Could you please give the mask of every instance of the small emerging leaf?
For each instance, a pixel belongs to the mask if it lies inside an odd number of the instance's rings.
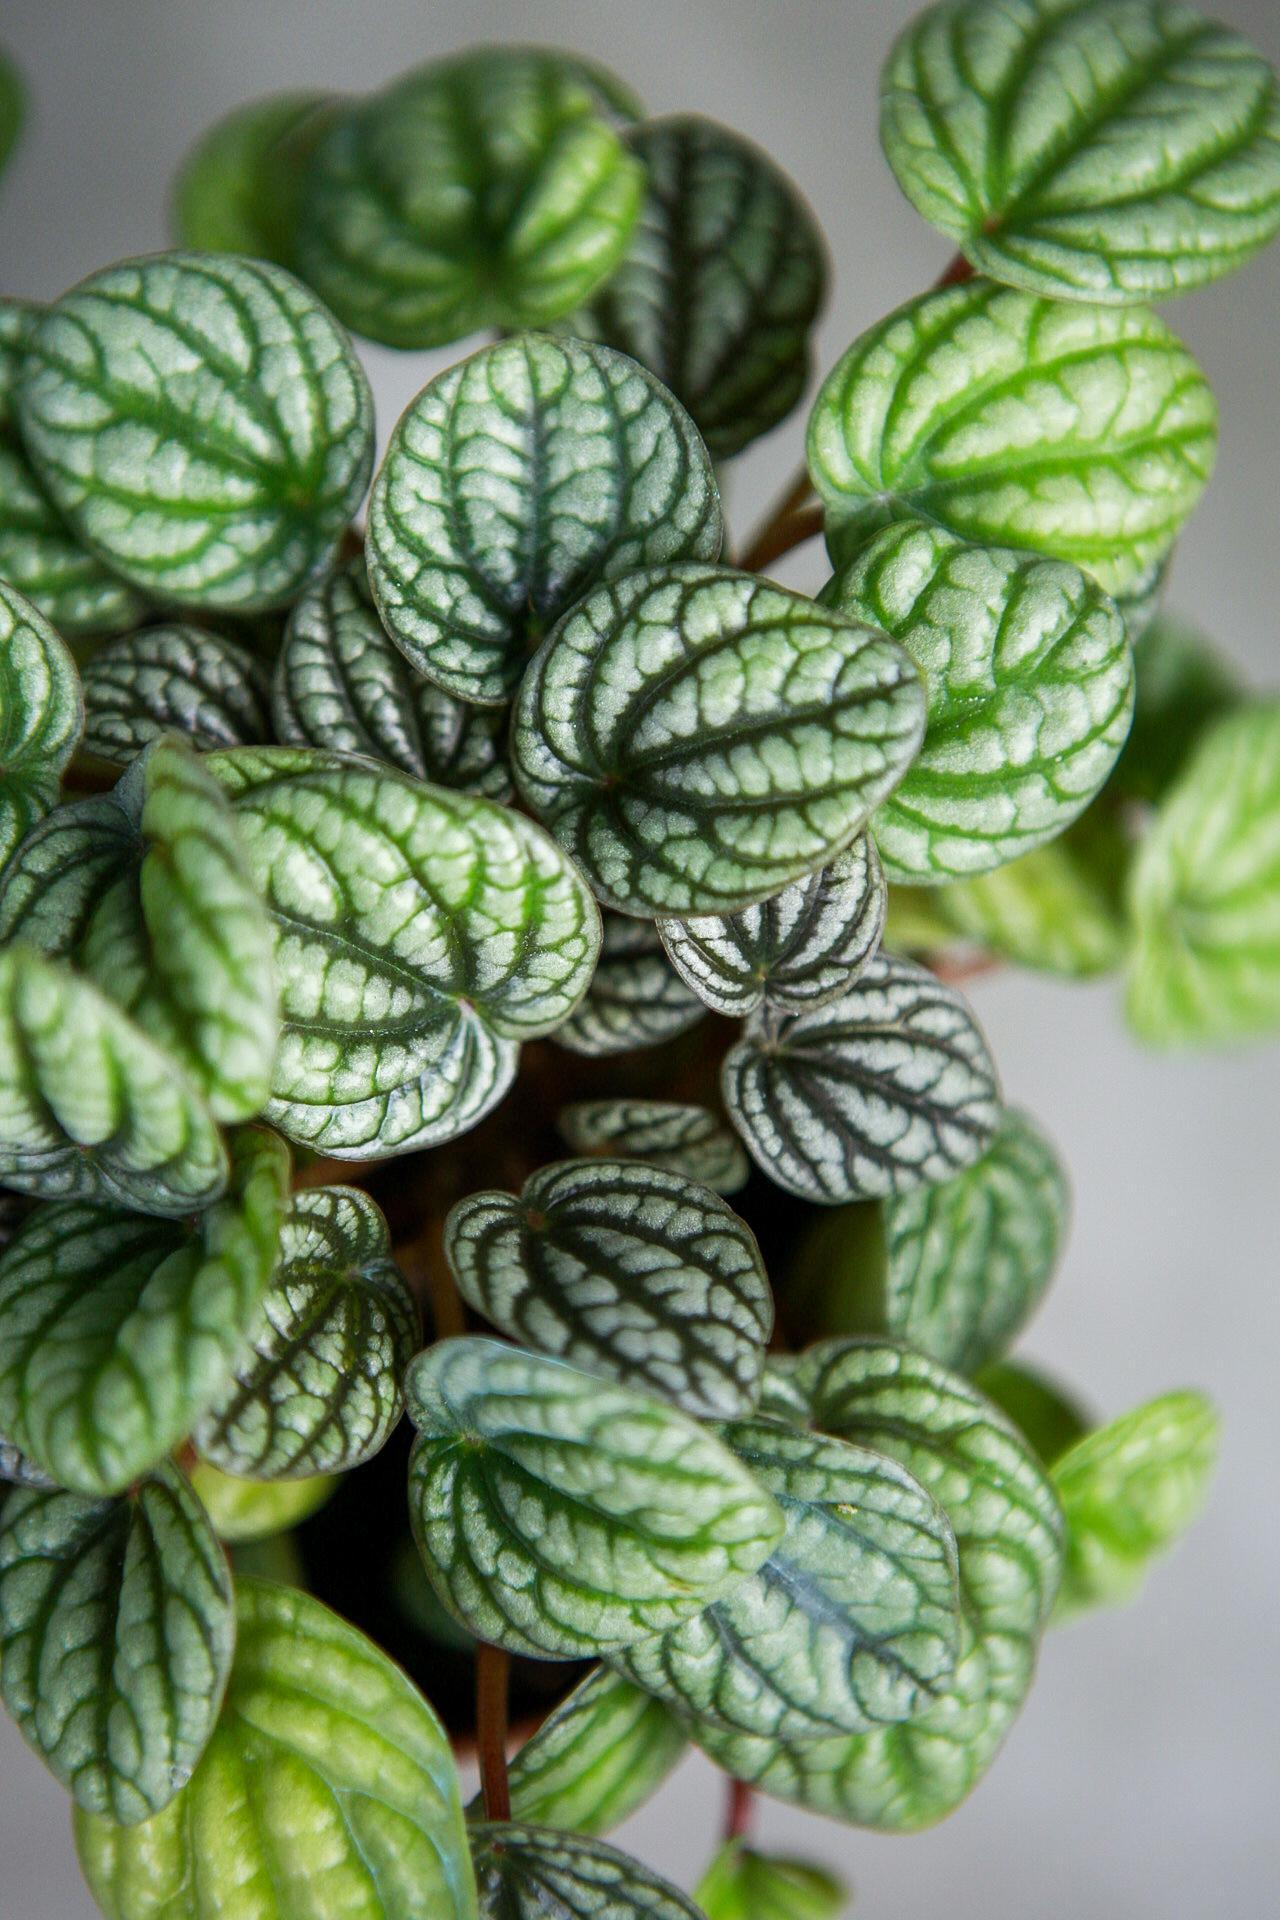
[[[577,1054],[595,1058],[663,1044],[690,1030],[704,1017],[704,1004],[672,968],[654,925],[607,911],[603,916],[601,953],[587,993],[571,1015],[554,1032],[555,1043]]]
[[[513,1823],[477,1826],[471,1833],[482,1920],[704,1920],[689,1898],[638,1861],[597,1840],[550,1829]]]
[[[826,1869],[798,1859],[755,1851],[740,1840],[729,1840],[721,1848],[696,1890],[696,1900],[706,1920],[840,1920],[851,1898],[847,1887]]]
[[[518,1750],[508,1772],[512,1814],[518,1821],[595,1836],[604,1834],[634,1813],[669,1775],[689,1744],[680,1723],[655,1699],[603,1665],[581,1682]]]
[[[706,1108],[670,1102],[634,1099],[603,1099],[575,1103],[561,1112],[557,1126],[568,1144],[578,1154],[598,1153],[606,1158],[636,1159],[681,1175],[723,1194],[732,1194],[745,1184],[749,1170],[746,1155],[732,1132]]]
[[[220,635],[189,626],[168,623],[129,634],[96,651],[82,672],[86,713],[83,750],[111,764],[124,767],[163,733],[179,732],[202,752],[225,746],[264,744],[271,736],[267,681],[261,665],[247,649]]]
[[[326,126],[335,96],[299,91],[272,95],[241,106],[219,120],[203,135],[184,161],[173,190],[175,225],[180,245],[199,251],[246,255],[292,266],[298,200],[311,152]]]
[[[56,804],[61,777],[75,750],[84,723],[78,672],[70,653],[46,619],[18,593],[0,581],[0,873],[30,828]]]

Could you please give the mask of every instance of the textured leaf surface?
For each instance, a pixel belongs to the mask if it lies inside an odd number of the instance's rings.
[[[592,1057],[622,1053],[663,1044],[692,1029],[704,1016],[704,1003],[673,970],[654,925],[607,911],[603,917],[601,953],[586,996],[554,1034],[557,1043],[575,1053]]]
[[[652,564],[718,559],[723,534],[719,497],[708,454],[684,409],[639,365],[608,347],[528,333],[488,347],[429,382],[400,419],[371,494],[367,539],[370,583],[388,631],[414,667],[461,700],[501,705],[511,698],[540,639],[561,615],[596,583]]]
[[[179,732],[200,750],[265,743],[271,736],[266,677],[260,664],[247,649],[220,635],[186,625],[164,624],[124,636],[94,653],[83,671],[85,711],[84,750],[112,764],[124,767],[161,733]]]
[[[0,1434],[0,1481],[21,1487],[50,1489],[55,1484],[9,1440]]]
[[[754,1234],[720,1197],[679,1174],[625,1160],[584,1159],[553,1164],[530,1176],[518,1198],[500,1191],[475,1194],[455,1205],[445,1225],[445,1251],[463,1297],[501,1331],[541,1352],[660,1395],[697,1414],[730,1419],[753,1408],[773,1319],[773,1301]]]
[[[698,1905],[707,1920],[839,1920],[851,1897],[843,1883],[823,1867],[799,1859],[756,1851],[739,1839],[725,1842],[695,1891]]]
[[[234,1139],[231,1182],[227,1197],[200,1214],[194,1227],[71,1201],[37,1209],[0,1259],[0,1428],[60,1485],[88,1495],[120,1492],[180,1442],[227,1383],[239,1350],[256,1321],[274,1269],[288,1185],[288,1157],[280,1140],[262,1129],[243,1129]]]
[[[573,1690],[517,1752],[508,1772],[512,1812],[518,1821],[596,1836],[606,1833],[643,1805],[676,1765],[688,1746],[687,1736],[676,1719],[658,1701],[606,1667],[597,1668]]]
[[[717,461],[725,459],[774,426],[794,408],[809,377],[810,333],[825,291],[826,250],[809,208],[793,184],[762,151],[741,136],[702,117],[682,115],[648,121],[628,134],[630,147],[645,169],[646,189],[638,225],[621,265],[570,323],[576,330],[621,349],[652,370],[689,410]]]
[[[899,639],[919,667],[928,693],[924,746],[905,778],[874,816],[873,830],[890,878],[926,882],[991,870],[1056,836],[1078,816],[1108,778],[1128,734],[1133,710],[1134,669],[1123,616],[1094,583],[1072,566],[1003,549],[970,546],[939,528],[913,522],[884,529],[823,591],[824,602]]]
[[[606,1158],[634,1159],[658,1166],[724,1194],[732,1194],[745,1184],[749,1171],[746,1155],[732,1132],[709,1109],[689,1104],[646,1100],[604,1099],[574,1103],[560,1114],[557,1126],[570,1147],[579,1154],[599,1153]]]
[[[0,431],[0,577],[32,603],[62,634],[70,636],[116,632],[144,618],[147,604],[134,589],[111,574],[101,561],[78,541],[45,492],[18,442],[5,439]]]
[[[179,1471],[165,1464],[122,1499],[90,1500],[68,1492],[23,1491],[9,1497],[0,1520],[0,1693],[29,1741],[82,1807],[129,1826],[161,1810],[185,1784],[200,1758],[216,1720],[231,1663],[234,1623],[230,1571],[202,1508]]]
[[[1031,1446],[1042,1464],[1050,1466],[1089,1430],[1090,1422],[1081,1407],[1056,1381],[1039,1369],[1023,1362],[999,1361],[980,1369],[973,1384],[1012,1421]]]
[[[194,1463],[189,1477],[220,1539],[235,1545],[273,1540],[297,1526],[324,1505],[339,1483],[334,1476],[317,1476],[303,1480],[256,1481],[226,1475],[204,1461]]]
[[[219,120],[203,135],[182,164],[174,189],[174,214],[178,239],[183,246],[204,252],[240,254],[291,265],[298,198],[307,160],[326,122],[333,95],[296,91],[269,96],[241,106]]]
[[[420,1432],[410,1464],[410,1506],[415,1532],[432,1584],[450,1610],[480,1637],[518,1652],[552,1658],[590,1657],[660,1631],[693,1614],[762,1564],[783,1530],[780,1510],[732,1453],[707,1430],[671,1406],[554,1360],[486,1339],[464,1338],[439,1343],[414,1360],[405,1382],[409,1411]]]
[[[1136,697],[1133,727],[1116,771],[1116,785],[1145,801],[1158,801],[1177,775],[1209,724],[1241,699],[1241,688],[1233,671],[1200,632],[1180,620],[1161,614],[1149,623],[1134,644]]]
[[[90,277],[41,314],[30,330],[17,404],[23,439],[41,481],[78,536],[126,580],[169,602],[245,611],[286,603],[326,563],[365,490],[372,460],[372,415],[368,384],[348,340],[310,293],[279,267],[235,257],[175,253],[122,263]]]
[[[899,185],[923,215],[957,240],[976,269],[1006,283],[1053,295],[1116,302],[1165,297],[1219,277],[1247,259],[1280,229],[1280,99],[1271,69],[1242,39],[1174,0],[1013,0],[967,0],[934,7],[909,26],[891,55],[882,86],[882,140]]]
[[[109,1920],[320,1920],[476,1920],[475,1893],[453,1759],[436,1715],[402,1672],[368,1640],[307,1595],[247,1579],[238,1583],[238,1646],[223,1713],[205,1758],[182,1794],[153,1820],[126,1830],[82,1813],[75,1824],[80,1859],[92,1891]]]
[[[1216,406],[1199,367],[1161,320],[1143,308],[1121,310],[1049,301],[980,281],[920,296],[857,339],[822,387],[809,422],[809,469],[827,510],[828,542],[837,561],[851,559],[870,534],[892,520],[915,515],[977,544],[1029,548],[1083,568],[1112,595],[1136,586],[1167,552],[1209,480],[1216,446]]]
[[[679,566],[639,572],[587,595],[554,630],[523,681],[513,720],[513,765],[523,795],[582,866],[603,900],[635,915],[733,913],[821,865],[856,837],[870,813],[903,775],[920,742],[923,698],[916,672],[898,645],[793,593],[733,570]]]
[[[389,1231],[377,1204],[356,1188],[318,1187],[294,1195],[283,1220],[277,1268],[249,1348],[237,1358],[234,1378],[195,1429],[193,1441],[202,1456],[227,1473],[252,1478],[303,1477],[349,1470],[379,1451],[402,1413],[401,1377],[421,1338],[417,1306],[391,1256]]]
[[[475,1827],[472,1840],[482,1920],[703,1920],[689,1898],[640,1862],[595,1839],[512,1822]]]
[[[77,745],[83,722],[83,710],[77,672],[73,658],[46,619],[16,591],[0,579],[0,872],[30,828],[57,802],[61,776]]]
[[[924,968],[890,956],[879,956],[842,997],[819,1008],[772,1022],[753,1021],[722,1064],[722,1087],[726,1108],[756,1162],[779,1186],[822,1205],[896,1194],[949,1178],[983,1154],[1000,1119],[996,1070],[966,1000]]]

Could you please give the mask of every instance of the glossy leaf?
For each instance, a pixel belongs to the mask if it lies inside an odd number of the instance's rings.
[[[292,265],[298,199],[312,150],[326,126],[335,97],[323,93],[298,91],[271,95],[236,108],[209,128],[183,162],[174,188],[174,223],[180,245],[200,251],[239,254]]]
[[[80,543],[46,494],[19,443],[0,438],[0,577],[29,601],[63,636],[74,637],[121,631],[146,616],[146,602],[134,589],[113,575],[96,556]]]
[[[780,1509],[713,1434],[671,1406],[554,1360],[486,1339],[462,1338],[440,1342],[412,1362],[405,1385],[409,1412],[420,1433],[410,1463],[410,1506],[415,1534],[434,1588],[451,1611],[480,1638],[535,1657],[586,1658],[651,1635],[697,1612],[764,1562],[783,1530]]]
[[[704,1004],[673,970],[654,925],[607,911],[603,917],[601,954],[586,995],[553,1036],[558,1044],[575,1053],[591,1057],[610,1055],[663,1044],[692,1029],[704,1016]]]
[[[400,1381],[422,1335],[416,1303],[392,1258],[388,1227],[377,1205],[357,1188],[317,1187],[293,1196],[281,1227],[278,1265],[250,1344],[237,1358],[233,1378],[195,1428],[192,1440],[202,1456],[227,1473],[253,1479],[298,1478],[347,1471],[378,1453],[403,1412]]]
[[[689,1745],[685,1731],[661,1703],[603,1665],[591,1671],[518,1750],[509,1769],[512,1814],[518,1821],[595,1836],[607,1833],[643,1805],[680,1760]]]
[[[706,1920],[839,1920],[851,1897],[845,1885],[825,1868],[799,1859],[753,1850],[738,1838],[724,1843],[695,1891],[697,1903]]]
[[[286,603],[326,564],[365,490],[373,457],[369,387],[348,339],[309,292],[277,266],[231,256],[173,253],[119,264],[90,277],[42,312],[29,330],[17,405],[24,443],[40,480],[79,538],[126,580],[166,602],[247,612]]]
[[[511,698],[540,639],[568,608],[599,582],[654,564],[718,559],[723,532],[718,491],[707,452],[686,412],[642,366],[605,346],[526,333],[486,348],[431,381],[399,419],[371,495],[367,543],[370,583],[387,630],[414,667],[460,700],[501,705]]]
[[[88,1884],[108,1920],[271,1920],[305,1912],[308,1920],[476,1920],[477,1909],[453,1758],[436,1715],[403,1673],[369,1641],[306,1594],[246,1579],[238,1583],[238,1645],[225,1704],[214,1738],[192,1780],[164,1812],[138,1827],[123,1829],[81,1813],[75,1837]]]
[[[1213,465],[1217,431],[1214,399],[1196,363],[1159,318],[1142,308],[1120,310],[1045,300],[980,280],[918,297],[854,342],[821,389],[809,423],[809,468],[827,511],[828,544],[837,561],[851,559],[872,533],[891,521],[914,515],[976,544],[1026,548],[1080,566],[1113,596],[1134,587],[1163,558],[1202,493]]]
[[[1133,727],[1116,771],[1115,784],[1127,794],[1152,803],[1161,799],[1209,725],[1243,696],[1234,672],[1197,630],[1176,619],[1161,615],[1152,620],[1135,643],[1136,697]]]
[[[721,1194],[732,1194],[745,1184],[749,1171],[746,1155],[732,1132],[707,1108],[672,1102],[620,1098],[577,1102],[562,1111],[557,1126],[570,1147],[579,1154],[597,1153],[606,1158],[639,1160],[693,1180]]]
[[[179,732],[202,752],[225,746],[262,744],[271,737],[267,682],[261,664],[246,648],[218,634],[181,624],[164,624],[126,635],[95,652],[82,673],[86,714],[83,750],[111,764],[125,766],[162,733]]]
[[[852,840],[906,770],[920,742],[923,698],[915,670],[897,644],[782,588],[733,570],[679,566],[634,573],[585,597],[554,630],[523,681],[513,720],[513,766],[524,797],[582,866],[603,901],[635,915],[734,913],[823,864]]]
[[[1089,1430],[1090,1423],[1084,1411],[1069,1394],[1041,1370],[1018,1361],[999,1361],[982,1368],[974,1378],[977,1388],[1010,1419],[1031,1446],[1042,1464],[1050,1466]]]
[[[212,1733],[232,1661],[234,1622],[230,1570],[202,1508],[178,1470],[163,1464],[123,1498],[94,1501],[69,1492],[22,1491],[9,1498],[0,1517],[0,1693],[26,1737],[80,1806],[129,1827],[164,1808],[190,1777]]]
[[[821,1007],[772,1022],[754,1021],[723,1060],[722,1089],[727,1110],[753,1157],[776,1184],[820,1205],[901,1193],[947,1179],[979,1158],[992,1138],[1001,1116],[996,1070],[966,1000],[924,968],[887,955],[874,959],[849,991]]]
[[[938,527],[912,522],[884,529],[823,591],[824,602],[899,639],[919,667],[928,693],[924,746],[905,778],[873,818],[873,830],[890,878],[924,883],[991,870],[1055,837],[1077,818],[1109,777],[1129,732],[1134,700],[1134,666],[1123,617],[1103,592],[1075,567],[999,548],[970,546]]]
[[[569,325],[622,350],[651,369],[688,409],[716,460],[724,460],[776,425],[794,408],[808,379],[811,331],[825,292],[826,260],[823,239],[800,192],[767,155],[740,135],[699,116],[682,115],[650,120],[629,133],[629,145],[645,170],[646,188],[638,225],[622,263]]]
[[[500,1191],[475,1194],[455,1205],[445,1224],[445,1252],[463,1298],[496,1327],[526,1346],[659,1395],[698,1415],[732,1418],[754,1407],[773,1318],[772,1297],[754,1234],[720,1197],[678,1174],[624,1160],[584,1159],[551,1164],[530,1177],[518,1198]]]
[[[56,803],[62,774],[76,747],[84,723],[78,673],[70,653],[44,617],[19,594],[0,579],[0,872],[30,828]]]
[[[956,240],[975,269],[1003,282],[1056,296],[1115,302],[1162,298],[1218,278],[1246,260],[1280,229],[1280,95],[1270,67],[1240,37],[1172,0],[1124,0],[1102,7],[1078,0],[966,0],[933,7],[910,25],[893,50],[882,84],[882,141],[900,187],[923,215]]]
[[[15,67],[4,53],[0,50],[0,173],[5,169],[21,131],[25,115],[25,92]]]
[[[258,1481],[227,1475],[203,1461],[194,1462],[189,1478],[220,1539],[235,1546],[277,1539],[302,1523],[327,1502],[339,1484],[337,1477],[321,1475],[302,1480]]]
[[[687,1896],[641,1863],[601,1842],[548,1828],[509,1823],[474,1827],[472,1841],[482,1920],[703,1920]]]

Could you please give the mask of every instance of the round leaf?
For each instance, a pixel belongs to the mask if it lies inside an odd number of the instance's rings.
[[[369,580],[388,632],[414,666],[447,691],[466,701],[503,705],[514,694],[530,655],[550,626],[594,584],[652,564],[718,559],[722,537],[720,502],[710,460],[687,414],[643,368],[608,347],[527,334],[492,345],[431,381],[399,419],[371,496],[368,532]]]
[[[822,1867],[798,1859],[755,1851],[737,1839],[725,1842],[696,1890],[696,1899],[706,1920],[840,1920],[851,1896],[843,1883]]]
[[[599,1841],[552,1829],[509,1823],[474,1827],[472,1841],[482,1920],[704,1920],[687,1896],[639,1862]]]
[[[0,580],[0,872],[31,827],[56,803],[62,774],[76,748],[83,724],[83,709],[75,661],[46,619],[17,592]]]
[[[579,1154],[600,1153],[604,1158],[636,1159],[686,1177],[722,1194],[731,1194],[744,1185],[749,1172],[747,1158],[733,1133],[706,1108],[679,1103],[619,1098],[577,1102],[562,1111],[556,1124],[569,1146]]]
[[[299,91],[268,96],[235,109],[211,126],[184,160],[174,190],[175,228],[181,245],[198,251],[241,254],[291,265],[298,198],[313,147],[326,126],[333,95]]]
[[[220,1540],[236,1546],[287,1537],[291,1531],[326,1503],[339,1484],[337,1477],[317,1476],[302,1480],[257,1481],[226,1475],[207,1463],[197,1460],[192,1466],[189,1478]]]
[[[555,1032],[555,1042],[574,1053],[594,1058],[664,1044],[695,1027],[704,1016],[703,1003],[672,970],[655,927],[608,912],[603,917],[602,950],[588,991],[573,1013]]]
[[[85,714],[84,751],[112,764],[124,767],[162,733],[179,732],[200,750],[264,743],[271,735],[266,678],[258,661],[248,650],[223,636],[185,625],[166,624],[127,635],[96,651],[83,671]]]
[[[513,720],[513,767],[523,795],[580,863],[603,901],[636,915],[734,913],[821,865],[856,837],[870,813],[901,778],[920,744],[924,698],[915,670],[898,645],[793,593],[733,570],[679,566],[634,573],[589,595],[562,620],[540,650],[522,685]]]
[[[27,598],[61,633],[72,637],[115,632],[133,625],[146,614],[146,603],[135,590],[117,578],[77,540],[44,491],[20,446],[0,438],[0,577]]]
[[[688,1740],[679,1723],[661,1703],[602,1665],[591,1672],[520,1747],[509,1769],[511,1811],[518,1821],[597,1836],[620,1824],[649,1799],[686,1751]]]

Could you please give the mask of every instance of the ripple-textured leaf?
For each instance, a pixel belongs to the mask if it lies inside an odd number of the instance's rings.
[[[482,1920],[703,1920],[691,1901],[679,1890],[638,1861],[595,1839],[520,1823],[494,1824],[473,1828],[472,1841]]]
[[[672,969],[655,926],[607,911],[603,916],[601,952],[588,991],[568,1019],[555,1030],[555,1042],[575,1053],[591,1057],[624,1053],[665,1043],[692,1029],[704,1016],[704,1004]]]
[[[851,1898],[847,1887],[829,1871],[811,1862],[751,1849],[739,1838],[725,1842],[695,1891],[698,1905],[707,1920],[840,1920]]]
[[[962,0],[928,10],[908,27],[893,50],[882,84],[881,140],[899,184],[919,212],[957,241],[976,270],[1011,284],[1054,296],[1117,302],[1166,297],[1220,277],[1249,258],[1280,229],[1280,97],[1272,70],[1239,36],[1174,0]]]
[[[145,616],[147,604],[134,589],[111,574],[101,561],[78,541],[41,486],[21,446],[0,434],[0,578],[25,596],[63,635],[73,637],[115,632],[129,627]]]
[[[84,750],[111,764],[125,766],[162,733],[179,732],[202,752],[226,746],[263,744],[271,737],[267,678],[259,661],[244,647],[221,635],[181,624],[163,624],[123,636],[95,652],[82,673],[85,711]]]
[[[731,1452],[707,1430],[670,1405],[551,1359],[487,1339],[463,1338],[437,1344],[412,1362],[405,1385],[410,1414],[420,1431],[410,1463],[410,1506],[415,1532],[432,1584],[447,1607],[478,1636],[516,1652],[556,1659],[590,1657],[661,1631],[700,1610],[764,1562],[783,1530],[780,1509]]]
[[[119,1499],[91,1500],[70,1492],[25,1490],[8,1498],[0,1522],[0,1693],[28,1740],[82,1807],[130,1826],[160,1811],[186,1783],[202,1754],[216,1720],[231,1663],[235,1625],[229,1568],[202,1508],[181,1473],[166,1463]]]
[[[734,913],[819,866],[852,840],[904,773],[920,743],[924,698],[914,667],[896,642],[747,573],[685,565],[641,571],[589,594],[555,627],[523,681],[513,720],[513,766],[523,796],[579,861],[602,900],[632,915]]]
[[[463,1297],[501,1331],[538,1351],[657,1394],[698,1415],[732,1419],[754,1407],[773,1319],[772,1296],[754,1234],[719,1196],[681,1175],[627,1160],[584,1159],[551,1164],[530,1177],[518,1198],[503,1192],[476,1193],[451,1210],[445,1226],[445,1251]]]
[[[326,126],[334,95],[297,91],[270,95],[232,110],[204,133],[183,162],[174,187],[174,223],[181,245],[195,250],[246,255],[292,266],[298,198],[311,152]]]
[[[191,1781],[165,1811],[138,1827],[123,1829],[81,1813],[75,1836],[86,1877],[108,1920],[280,1920],[305,1913],[307,1920],[476,1920],[477,1908],[455,1768],[445,1735],[430,1706],[403,1673],[372,1643],[309,1596],[256,1581],[237,1582],[238,1643],[225,1705],[211,1744]]]
[[[746,1155],[733,1133],[708,1109],[695,1105],[663,1101],[619,1098],[577,1102],[562,1111],[558,1120],[559,1131],[576,1154],[598,1153],[606,1158],[635,1159],[672,1171],[722,1194],[732,1194],[745,1184],[749,1170]]]
[[[16,402],[23,439],[37,475],[80,539],[126,580],[166,602],[245,611],[285,604],[326,564],[365,490],[372,462],[373,432],[369,387],[348,339],[310,293],[279,267],[233,256],[172,253],[119,264],[90,277],[40,314],[29,330]]]
[[[856,340],[821,388],[809,422],[808,465],[827,512],[828,543],[837,561],[850,559],[874,531],[897,518],[920,517],[976,544],[1028,548],[1081,567],[1114,596],[1139,584],[1168,551],[1207,483],[1216,451],[1217,415],[1212,393],[1193,358],[1158,317],[1144,308],[1118,309],[1050,301],[978,280],[914,299]]]
[[[82,698],[74,659],[47,620],[16,591],[0,579],[0,872],[30,828],[56,803],[63,772],[76,747],[83,724]]]
[[[461,700],[500,705],[512,698],[534,648],[556,620],[597,583],[654,564],[718,559],[723,531],[718,491],[708,454],[686,412],[643,367],[607,346],[528,333],[487,347],[429,383],[400,418],[371,494],[367,542],[370,584],[389,634],[417,669]]]
[[[675,1766],[688,1747],[687,1734],[661,1703],[603,1665],[581,1682],[517,1751],[508,1773],[512,1812],[517,1821],[595,1836],[608,1832],[644,1804]]]

